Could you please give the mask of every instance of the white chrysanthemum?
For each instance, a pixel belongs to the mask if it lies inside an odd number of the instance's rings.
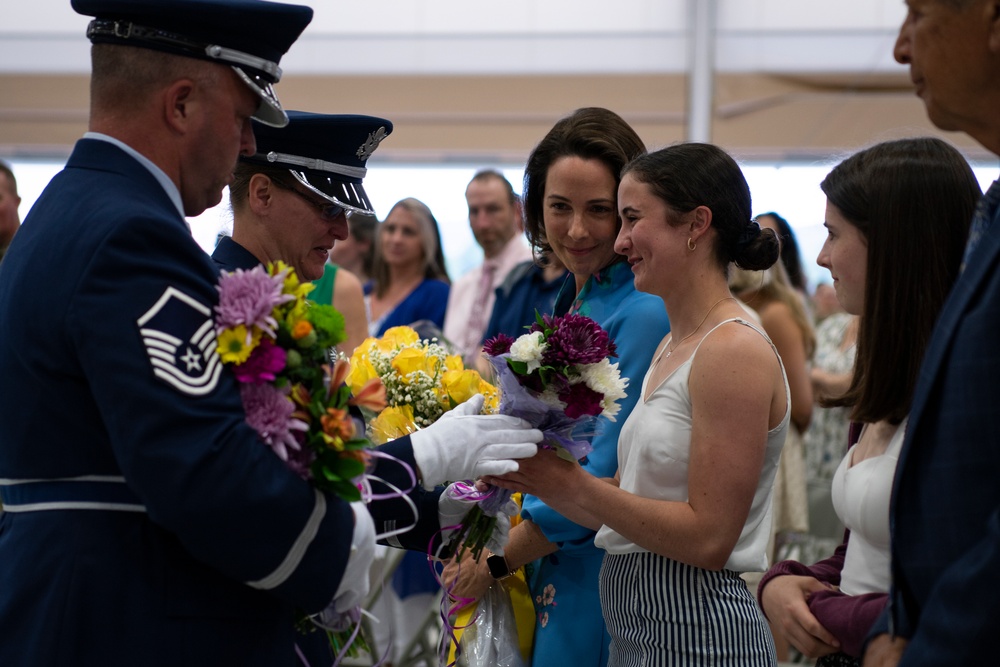
[[[510,349],[511,360],[527,363],[527,373],[532,372],[540,367],[543,354],[547,346],[543,340],[543,332],[537,331],[522,335],[515,340]]]
[[[603,395],[602,403],[603,415],[613,422],[620,409],[618,401],[626,397],[625,391],[629,382],[629,378],[621,378],[617,363],[613,364],[606,358],[597,363],[577,366],[581,377],[590,389]]]

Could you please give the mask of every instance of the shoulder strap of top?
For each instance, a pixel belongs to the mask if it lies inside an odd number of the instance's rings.
[[[694,351],[691,356],[693,358],[703,342],[711,333],[725,324],[732,322],[736,322],[752,329],[760,334],[768,343],[773,348],[773,344],[768,336],[762,330],[752,323],[742,318],[730,318],[720,322],[705,334],[699,341]]]
[[[692,361],[705,338],[717,329],[723,325],[730,322],[735,322],[748,327],[760,334],[770,346],[777,360],[783,378],[786,402],[786,407],[783,419],[773,428],[768,431],[769,434],[774,433],[784,426],[789,422],[791,413],[791,396],[786,371],[776,348],[771,340],[763,330],[754,324],[747,320],[740,318],[730,318],[719,323],[703,336],[691,356]]]

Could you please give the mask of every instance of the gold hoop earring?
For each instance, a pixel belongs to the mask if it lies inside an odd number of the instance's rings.
[[[697,246],[696,245],[691,237],[687,240],[687,246],[690,251],[694,251],[695,250]]]

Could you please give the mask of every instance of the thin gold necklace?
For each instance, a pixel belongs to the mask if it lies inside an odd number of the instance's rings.
[[[666,354],[661,358],[665,359],[669,358],[674,351],[689,338],[695,334],[705,322],[716,307],[724,301],[729,300],[736,300],[732,295],[721,299],[713,304],[697,327],[690,333],[684,337],[671,350],[670,348],[669,341],[666,348]]]

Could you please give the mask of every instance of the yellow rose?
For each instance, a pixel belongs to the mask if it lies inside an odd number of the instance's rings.
[[[367,357],[371,349],[377,345],[377,339],[373,337],[368,337],[362,341],[362,343],[357,346],[351,355],[350,362],[353,365],[359,362],[362,357]]]
[[[382,444],[417,431],[414,421],[413,408],[408,405],[396,407],[389,407],[382,411],[370,424],[373,440],[378,444]]]
[[[476,370],[448,370],[442,375],[441,384],[448,396],[454,404],[459,404],[464,402],[476,394],[480,392],[480,388],[481,378]]]
[[[427,354],[425,350],[420,348],[404,347],[396,354],[392,361],[392,366],[400,375],[404,380],[408,374],[419,371],[423,371],[433,378],[437,372],[439,365],[439,360],[435,357]]]
[[[389,328],[382,337],[377,342],[378,349],[382,352],[387,353],[394,351],[398,348],[407,345],[415,343],[419,340],[419,336],[413,328],[405,326]]]
[[[345,378],[345,382],[351,390],[352,394],[358,395],[367,383],[372,379],[378,377],[375,369],[366,353],[358,352],[362,349],[360,346],[351,359],[350,366],[350,371]]]
[[[464,364],[461,356],[456,354],[447,356],[445,362],[445,366],[448,370],[459,371],[464,370]]]

